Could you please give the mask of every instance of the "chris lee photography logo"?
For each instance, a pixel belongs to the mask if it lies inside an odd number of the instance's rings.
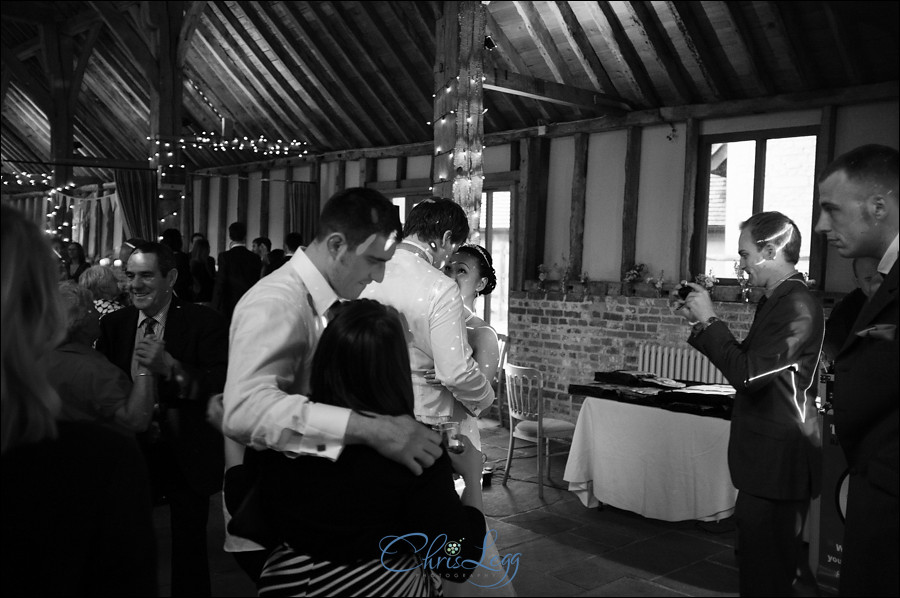
[[[456,570],[463,571],[472,571],[467,583],[486,589],[503,587],[513,580],[518,570],[520,553],[500,555],[496,547],[497,531],[490,528],[486,533],[480,546],[481,554],[479,560],[465,559],[461,557],[462,543],[466,539],[449,539],[444,533],[432,539],[422,533],[412,533],[400,536],[387,536],[382,539],[379,546],[382,553],[381,562],[388,571],[402,572],[421,567],[426,570],[442,569],[449,572]],[[403,569],[396,569],[391,566],[389,557],[399,554],[408,553],[411,549],[418,558],[416,566]]]

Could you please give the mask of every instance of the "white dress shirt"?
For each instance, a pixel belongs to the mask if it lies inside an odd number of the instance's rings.
[[[228,371],[224,394],[224,428],[226,435],[243,444],[260,449],[271,448],[292,456],[307,454],[337,459],[341,452],[350,413],[348,409],[309,401],[311,363],[316,347],[326,323],[324,313],[339,297],[304,252],[297,252],[288,263],[256,283],[238,302],[231,322]]]
[[[494,401],[494,394],[489,382],[482,373],[472,357],[472,350],[467,339],[463,302],[456,282],[431,265],[427,260],[403,248],[409,241],[405,239],[386,266],[383,282],[370,284],[363,292],[361,297],[373,299],[394,307],[402,314],[410,334],[408,339],[415,403],[415,418],[431,425],[454,413],[455,399],[476,415]],[[425,383],[424,372],[434,368],[436,378],[444,386],[432,386]]]
[[[897,259],[900,248],[900,235],[896,235],[878,264],[877,271],[886,278]]]

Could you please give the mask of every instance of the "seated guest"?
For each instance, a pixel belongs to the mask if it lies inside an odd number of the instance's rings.
[[[69,258],[67,269],[68,279],[78,282],[82,273],[91,266],[86,260],[85,253],[82,245],[75,242],[70,242],[67,247],[67,251]]]
[[[92,266],[84,272],[79,280],[79,284],[87,289],[92,294],[94,305],[101,317],[124,307],[118,300],[120,293],[119,282],[114,270],[108,266]]]
[[[324,590],[330,595],[369,595],[424,596],[439,595],[440,586],[431,572],[460,583],[467,579],[472,569],[452,568],[445,558],[438,563],[423,563],[427,549],[416,552],[412,543],[401,541],[386,550],[388,538],[414,533],[427,535],[426,548],[435,538],[460,539],[459,560],[480,560],[485,531],[480,484],[483,458],[466,437],[462,454],[443,454],[419,476],[364,444],[346,446],[336,461],[308,457],[290,458],[277,451],[248,452],[248,457],[257,460],[263,474],[262,494],[265,513],[283,541],[268,558],[258,585],[261,595],[311,595]],[[311,370],[311,398],[317,402],[382,415],[412,415],[414,402],[405,330],[396,311],[371,300],[357,300],[332,307],[333,319],[325,329],[315,353]],[[452,477],[454,469],[468,482],[461,498],[456,494]],[[354,499],[365,501],[365,509],[351,507]],[[312,490],[309,480],[317,480]]]
[[[193,288],[194,302],[209,304],[212,299],[216,273],[215,266],[215,260],[210,255],[210,245],[207,239],[201,237],[194,240],[191,252],[191,261],[190,265],[193,282]]]
[[[133,385],[126,374],[92,347],[100,333],[100,315],[94,307],[91,293],[85,288],[69,281],[60,283],[59,288],[64,315],[66,338],[48,356],[49,381],[59,394],[62,401],[61,419],[69,421],[93,421],[123,432],[141,432],[147,429],[151,421],[154,405],[154,392],[153,379],[148,369],[140,370]]]
[[[61,401],[49,382],[45,356],[64,334],[58,298],[55,258],[36,226],[11,207],[3,204],[0,210],[2,285],[2,394],[0,398],[2,429],[2,535],[6,548],[0,563],[0,588],[5,596],[37,595],[104,596],[157,596],[155,540],[147,474],[135,440],[91,423],[56,421]]]

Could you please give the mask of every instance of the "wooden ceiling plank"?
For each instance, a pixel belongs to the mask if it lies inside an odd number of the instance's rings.
[[[572,107],[602,111],[606,113],[622,113],[629,110],[630,106],[618,98],[611,98],[594,91],[561,84],[546,80],[531,77],[498,69],[485,69],[485,77],[484,88],[490,90],[513,94]]]
[[[434,38],[431,39],[431,45],[433,49],[430,50],[428,42],[423,42],[419,35],[416,34],[415,25],[410,18],[410,13],[416,13],[414,9],[405,7],[399,11],[395,9],[396,2],[377,3],[391,14],[402,26],[395,29],[395,35],[403,38],[408,45],[419,50],[410,54],[414,60],[418,60],[421,66],[431,71],[433,68],[433,60],[436,50]]]
[[[329,105],[317,91],[313,85],[304,85],[297,78],[288,65],[293,65],[294,61],[284,47],[283,39],[265,25],[262,18],[257,11],[257,5],[249,2],[238,2],[239,7],[249,22],[260,36],[261,40],[278,59],[281,65],[273,64],[273,68],[281,68],[281,74],[288,83],[286,90],[290,90],[299,95],[302,103],[307,106],[307,111],[316,115],[313,130],[317,138],[317,145],[323,149],[330,148],[333,139],[343,146],[353,144],[333,123],[321,116],[327,112],[322,107]]]
[[[191,46],[191,41],[196,30],[207,7],[207,0],[195,0],[186,3],[187,6],[185,10],[183,19],[178,36],[178,45],[176,63],[179,67],[183,67],[186,55]]]
[[[648,2],[640,1],[623,2],[622,5],[634,22],[636,28],[644,39],[654,60],[669,79],[676,93],[679,104],[693,103],[699,99],[700,95],[680,60],[677,51],[665,31],[656,12]]]
[[[537,9],[532,1],[512,0],[513,5],[522,19],[525,28],[556,82],[561,84],[572,79],[572,75],[567,67],[563,58]]]
[[[317,112],[321,115],[336,111],[341,124],[347,128],[337,127],[334,122],[328,122],[331,126],[347,144],[361,143],[365,145],[371,145],[366,135],[343,109],[338,101],[321,79],[310,68],[307,60],[297,52],[288,32],[278,15],[274,14],[267,4],[258,4],[259,11],[248,10],[247,2],[240,2],[241,7],[265,39],[267,44],[278,56],[285,67],[293,68],[298,67],[308,82],[307,86],[302,85],[299,79],[292,75],[305,90]]]
[[[370,115],[372,108],[363,105],[354,91],[349,88],[344,77],[334,63],[327,52],[322,51],[315,38],[313,31],[302,16],[298,16],[290,3],[285,3],[284,6],[291,20],[312,58],[309,62],[311,67],[324,71],[320,76],[323,80],[331,80],[336,92],[346,98],[350,108],[354,111],[354,115],[375,136],[369,135],[375,142],[371,145],[384,145],[389,144],[393,136],[391,131],[387,131],[374,119]]]
[[[18,60],[12,51],[4,45],[0,54],[4,66],[9,69],[22,92],[30,96],[35,103],[44,114],[49,114],[51,107],[50,94],[28,67]]]
[[[716,100],[730,99],[733,95],[733,91],[720,67],[703,34],[692,8],[697,4],[702,11],[702,5],[698,2],[684,2],[666,1],[664,5],[683,38],[689,53],[692,57],[711,92]]]
[[[121,46],[125,48],[132,58],[142,69],[148,81],[155,89],[158,85],[159,77],[159,68],[152,52],[144,40],[143,36],[132,26],[131,22],[118,12],[112,3],[99,1],[90,1],[87,3],[96,10],[108,27],[113,36]]]
[[[804,90],[816,89],[820,87],[820,79],[814,64],[807,49],[807,42],[804,38],[804,31],[797,20],[793,3],[787,2],[769,2],[774,24],[788,51],[791,64],[795,70]]]
[[[295,86],[289,83],[278,68],[268,68],[268,76],[272,78],[273,84],[284,91],[280,96],[289,107],[288,112],[294,115],[294,126],[298,126],[303,129],[303,138],[314,145],[320,145],[326,142],[327,138],[307,115],[308,106],[302,99],[298,101],[293,92]],[[271,65],[271,57],[249,33],[245,24],[234,11],[235,6],[228,9],[215,7],[220,10],[219,14],[225,17],[229,27],[235,32],[259,63],[261,68]],[[245,21],[250,19],[244,14]]]
[[[485,54],[491,58],[492,64],[485,63],[485,69],[500,66],[511,72],[521,74],[528,74],[530,71],[500,26],[492,15],[488,7],[486,14],[486,34],[490,35],[495,45],[494,49]],[[551,113],[550,108],[541,102],[532,102],[544,120],[549,121],[555,120],[555,114]],[[532,120],[528,117],[526,123]]]
[[[307,5],[318,21],[318,30],[327,37],[342,53],[345,61],[352,66],[352,72],[356,72],[378,104],[385,104],[385,112],[408,139],[413,140],[409,135],[413,133],[431,133],[425,123],[405,98],[401,97],[393,84],[387,80],[383,70],[374,62],[372,57],[361,45],[358,39],[348,32],[341,16],[335,13],[336,20],[339,24],[336,28],[326,16],[317,2],[312,2]],[[373,75],[365,75],[355,66],[360,63],[366,63]],[[370,83],[374,79],[380,83],[379,91]],[[394,111],[388,101],[389,99],[397,109],[398,114],[394,118]]]
[[[3,3],[3,19],[7,19],[35,25],[38,25],[55,21],[57,14],[52,2],[26,1],[21,1],[5,0]]]
[[[644,106],[658,107],[661,103],[648,74],[617,16],[607,2],[587,2],[585,6],[601,34],[619,68],[639,102]]]
[[[617,95],[617,91],[606,70],[602,64],[569,3],[563,0],[557,0],[546,3],[549,12],[562,24],[562,31],[573,51],[578,62],[595,88],[599,91],[612,95]]]
[[[420,92],[416,98],[416,103],[422,114],[430,115],[432,111],[431,84],[432,66],[429,65],[427,78],[415,69],[404,52],[399,52],[396,44],[392,43],[392,35],[378,18],[372,2],[361,2],[359,6],[362,19],[371,31],[375,32],[379,42],[378,46],[388,49],[394,63],[400,66],[399,70],[404,76],[411,89],[416,89]]]
[[[362,75],[357,67],[358,59],[350,57],[344,48],[343,44],[337,40],[330,25],[316,13],[317,23],[315,28],[319,35],[323,37],[339,60],[344,66],[342,70],[350,73],[350,79],[357,81],[361,91],[365,97],[365,101],[371,111],[377,111],[379,116],[394,135],[399,135],[406,142],[410,142],[414,139],[409,135],[409,128],[401,124],[392,111],[388,109],[383,99],[371,85],[368,77]],[[333,66],[332,72],[340,72]]]
[[[193,49],[205,48],[208,55],[216,61],[213,71],[220,74],[225,73],[234,83],[234,89],[225,80],[227,90],[241,92],[233,94],[237,103],[247,109],[249,103],[255,108],[253,119],[265,122],[277,136],[283,139],[292,137],[289,130],[292,119],[277,100],[273,89],[271,94],[266,80],[257,77],[255,68],[248,68],[245,61],[238,56],[233,56],[232,40],[227,31],[220,31],[216,29],[222,22],[214,16],[207,20],[207,28],[200,27],[195,36],[197,43]],[[242,103],[241,98],[248,100]]]
[[[847,77],[853,85],[859,85],[862,81],[861,70],[853,50],[853,44],[848,31],[844,22],[836,13],[830,2],[826,1],[819,3],[824,11],[833,40],[845,73]]]
[[[775,91],[775,87],[768,69],[761,61],[759,50],[739,5],[731,2],[722,1],[717,4],[723,5],[725,9],[724,13],[728,20],[731,28],[734,32],[738,45],[743,51],[751,71],[751,76],[755,82],[757,88],[762,90],[764,95],[772,95]]]

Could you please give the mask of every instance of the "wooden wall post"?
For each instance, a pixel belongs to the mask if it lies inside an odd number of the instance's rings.
[[[624,278],[625,273],[635,262],[640,173],[642,127],[628,127],[627,132],[625,167],[625,186],[623,215],[622,256],[620,278]]]
[[[586,202],[587,155],[589,147],[589,135],[585,133],[577,133],[575,137],[574,163],[571,200],[570,239],[568,265],[569,277],[573,280],[579,279],[582,272]]]
[[[524,290],[524,281],[537,278],[538,272],[537,268],[543,261],[548,188],[548,177],[550,153],[550,140],[546,138],[532,137],[519,141],[520,173],[518,185],[518,200],[513,208],[510,236],[512,244],[511,251],[510,290]]]

